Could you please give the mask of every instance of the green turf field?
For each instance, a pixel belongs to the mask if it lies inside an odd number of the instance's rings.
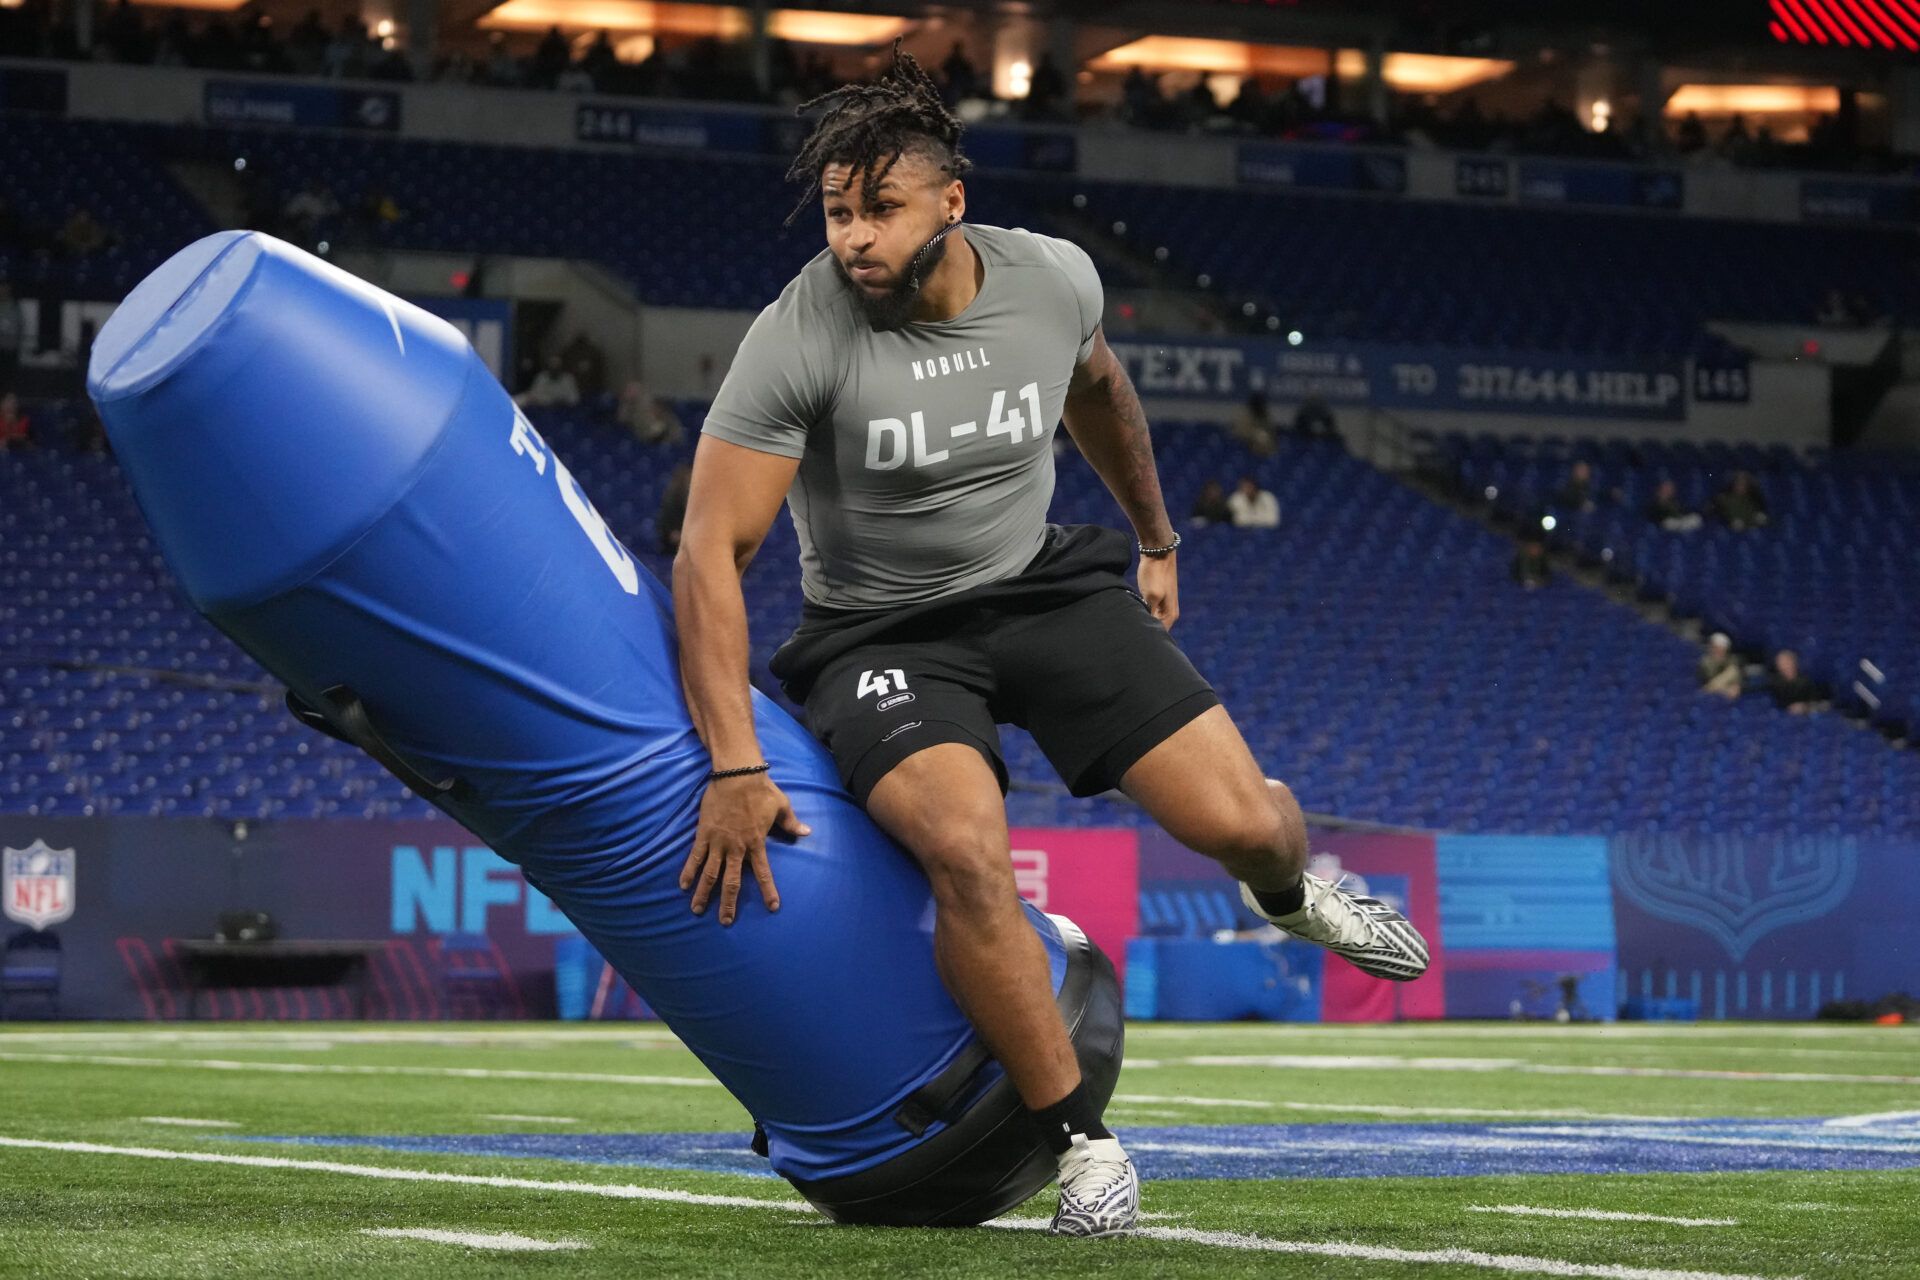
[[[0,1028],[0,1276],[605,1275],[1014,1277],[1062,1273],[1143,1276],[1485,1277],[1507,1274],[1674,1280],[1730,1277],[1920,1278],[1920,1029],[1880,1027],[1434,1024],[1388,1027],[1135,1025],[1111,1121],[1147,1174],[1143,1235],[1124,1241],[1056,1241],[1033,1229],[1052,1210],[1050,1191],[995,1228],[915,1232],[833,1227],[812,1213],[779,1181],[750,1173],[663,1167],[650,1139],[744,1171],[745,1116],[670,1035],[654,1027],[527,1024],[19,1025]],[[434,1150],[396,1149],[424,1135],[445,1136]],[[452,1241],[373,1232],[451,1232]]]

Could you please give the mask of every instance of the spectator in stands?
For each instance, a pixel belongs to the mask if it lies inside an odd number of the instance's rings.
[[[1186,126],[1190,129],[1202,129],[1216,116],[1220,114],[1220,106],[1214,94],[1207,76],[1202,73],[1185,96],[1183,105]]]
[[[408,214],[385,188],[376,186],[369,189],[362,203],[362,215],[369,230],[377,236],[405,221]]]
[[[289,58],[293,69],[298,75],[318,75],[322,69],[328,42],[328,37],[320,10],[316,7],[310,9],[290,33],[288,44]]]
[[[979,96],[979,72],[967,55],[962,42],[956,39],[948,56],[941,66],[947,100],[954,103]]]
[[[1688,510],[1680,500],[1676,483],[1671,479],[1663,479],[1658,485],[1647,509],[1647,518],[1667,532],[1691,532],[1699,529],[1704,521],[1698,512]]]
[[[1697,112],[1689,112],[1677,127],[1675,134],[1675,149],[1684,154],[1690,154],[1704,148],[1707,144],[1707,135],[1705,127]]]
[[[1735,471],[1728,486],[1713,498],[1714,514],[1733,531],[1740,532],[1766,525],[1769,518],[1766,500],[1748,471]]]
[[[32,442],[32,425],[30,419],[21,410],[16,395],[9,391],[0,396],[0,454],[12,448],[29,446]]]
[[[1597,505],[1591,465],[1583,459],[1573,463],[1566,480],[1554,496],[1554,505],[1565,510],[1583,513],[1589,513],[1595,510]]]
[[[651,395],[643,382],[638,379],[628,382],[621,394],[616,410],[616,419],[642,444],[679,444],[684,434],[678,417],[667,404]]]
[[[1233,511],[1221,482],[1217,480],[1208,480],[1203,486],[1196,500],[1191,513],[1191,523],[1196,527],[1205,527],[1209,525],[1229,525],[1235,523]]]
[[[1336,418],[1325,399],[1318,396],[1308,396],[1298,407],[1293,418],[1292,429],[1295,434],[1311,438],[1337,438],[1338,434]]]
[[[1242,406],[1235,414],[1230,427],[1232,437],[1257,456],[1269,456],[1275,451],[1276,435],[1265,393],[1256,390],[1250,393]]]
[[[596,84],[593,74],[582,61],[575,60],[559,73],[554,86],[559,92],[579,94],[590,94],[596,91]]]
[[[1122,86],[1122,114],[1126,122],[1137,127],[1147,127],[1151,125],[1160,96],[1157,82],[1149,78],[1140,65],[1136,64],[1129,69]]]
[[[540,87],[553,87],[561,73],[565,70],[570,60],[567,41],[557,24],[551,26],[536,48],[532,61],[532,81]]]
[[[606,355],[584,332],[576,332],[559,353],[565,369],[573,375],[580,395],[584,399],[592,399],[601,395],[606,389]]]
[[[556,354],[549,357],[544,366],[528,387],[517,399],[521,407],[574,407],[580,403],[580,391],[574,376],[564,365],[560,356]]]
[[[10,284],[0,280],[0,390],[12,385],[17,371],[24,342],[24,322],[18,302],[14,297]]]
[[[1277,497],[1270,491],[1263,489],[1252,475],[1242,475],[1234,492],[1227,499],[1233,525],[1237,528],[1276,528],[1280,524],[1281,510]]]
[[[1724,633],[1717,632],[1710,637],[1707,650],[1697,665],[1698,686],[1702,692],[1731,700],[1737,698],[1742,691],[1743,677],[1742,663],[1732,652],[1730,638]]]
[[[285,226],[298,243],[308,246],[319,238],[323,230],[339,216],[341,209],[337,199],[323,180],[316,178],[287,200],[281,211]]]
[[[57,238],[58,245],[68,255],[79,258],[88,257],[103,251],[114,243],[115,238],[93,215],[89,209],[77,205],[70,208],[66,219]]]
[[[322,71],[325,76],[336,78],[352,78],[364,76],[372,44],[368,31],[355,12],[344,14],[337,25],[334,35],[327,44],[322,57]]]
[[[692,472],[691,464],[682,463],[675,468],[663,493],[656,519],[657,548],[664,555],[678,554],[686,512]]]
[[[484,72],[485,82],[496,87],[517,87],[523,80],[521,67],[508,48],[505,33],[496,31],[489,35],[489,53]]]
[[[1055,119],[1059,116],[1066,89],[1065,80],[1049,52],[1043,52],[1032,71],[1026,103],[1029,118],[1045,120]]]
[[[1511,573],[1515,582],[1529,591],[1545,586],[1551,579],[1551,568],[1544,545],[1536,540],[1530,540],[1522,544],[1511,565]]]
[[[1797,655],[1792,649],[1782,649],[1775,656],[1773,673],[1769,681],[1769,693],[1778,708],[1790,714],[1805,714],[1818,710],[1823,698],[1819,685],[1801,672]]]

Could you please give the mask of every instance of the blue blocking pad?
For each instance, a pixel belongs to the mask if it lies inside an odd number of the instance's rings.
[[[958,1122],[953,1113],[903,1125],[900,1109],[956,1063],[979,1062],[960,1100],[1011,1092],[938,979],[932,952],[933,906],[927,880],[843,791],[829,756],[789,715],[755,693],[756,725],[774,776],[814,834],[770,849],[783,909],[770,914],[749,883],[734,927],[692,914],[678,885],[710,761],[692,728],[679,683],[670,597],[613,536],[567,470],[452,326],[299,250],[259,233],[222,233],[189,246],[140,284],[102,329],[92,355],[88,386],[165,557],[197,608],[314,708],[349,689],[392,755],[428,779],[458,781],[434,803],[522,869],[673,1028],[764,1129],[773,1168],[806,1189],[881,1170]],[[1079,933],[1030,910],[1062,990]]]

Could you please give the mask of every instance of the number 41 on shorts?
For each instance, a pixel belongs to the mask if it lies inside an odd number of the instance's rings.
[[[902,669],[887,669],[877,673],[873,670],[863,671],[859,679],[857,690],[857,697],[863,698],[870,695],[878,695],[884,697],[892,693],[906,691],[907,682]]]

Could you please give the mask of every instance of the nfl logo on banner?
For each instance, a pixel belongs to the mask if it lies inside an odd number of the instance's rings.
[[[76,851],[51,849],[37,838],[27,849],[6,848],[0,854],[0,900],[6,918],[39,930],[66,920],[74,913]]]

